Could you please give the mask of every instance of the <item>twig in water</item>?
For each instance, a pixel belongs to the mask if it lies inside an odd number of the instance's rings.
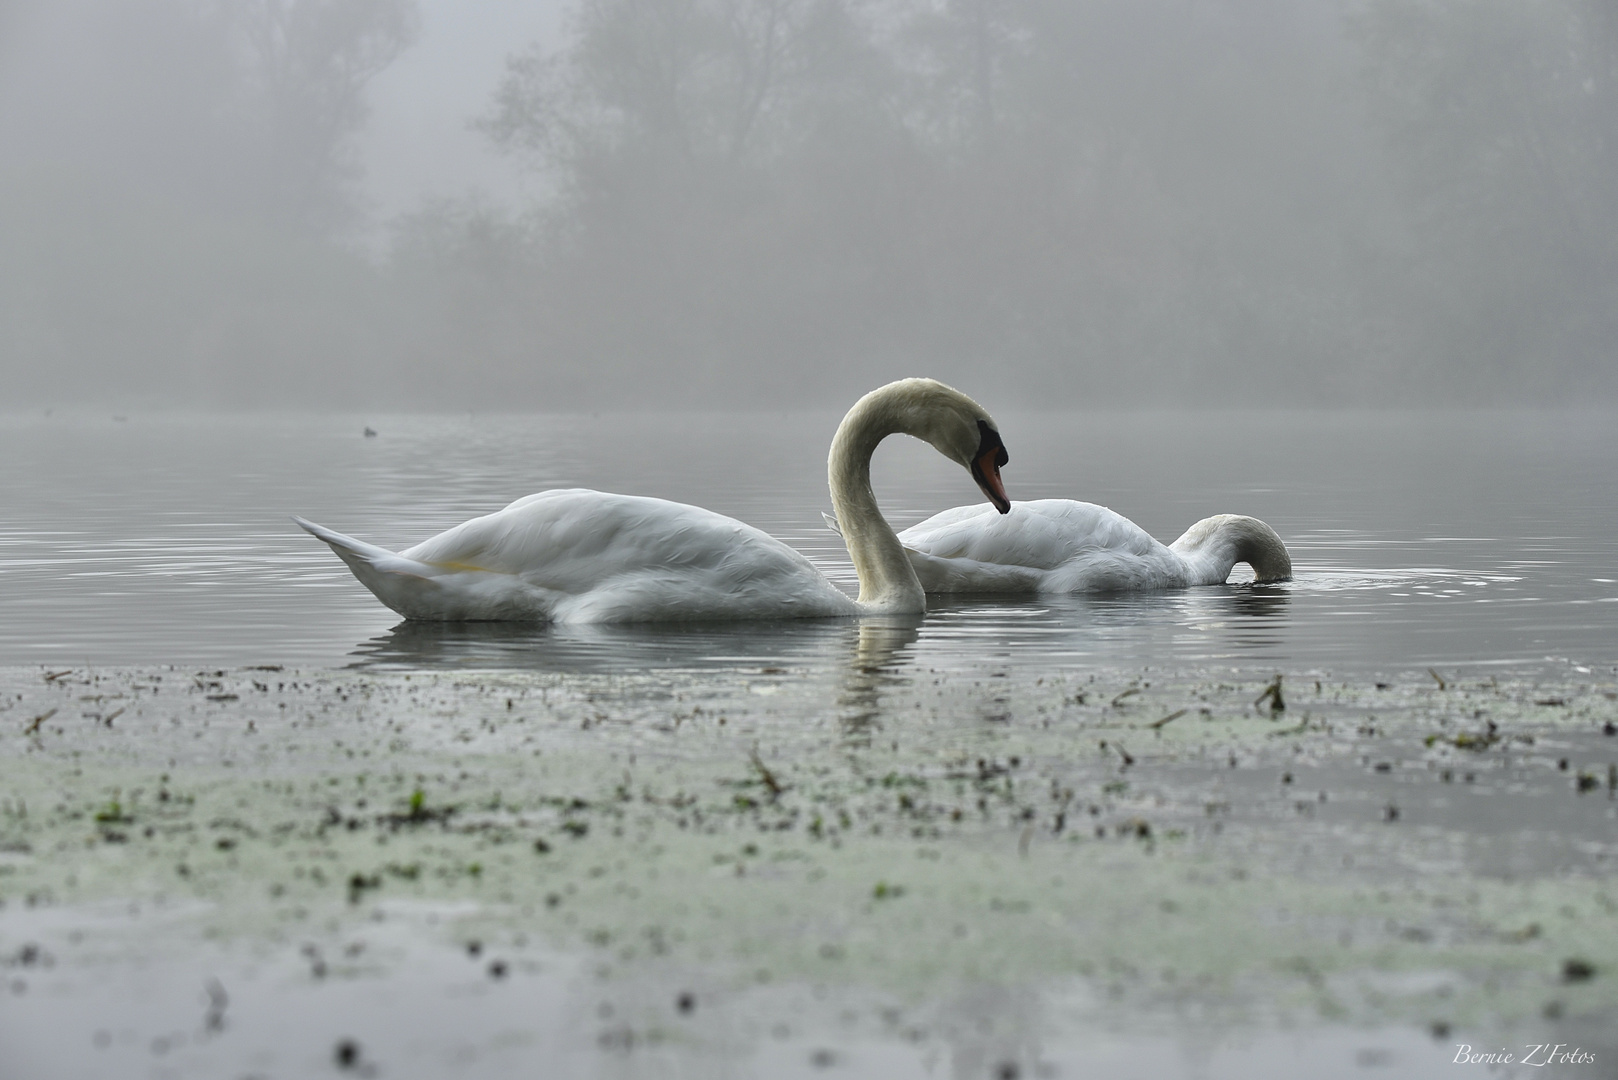
[[[1434,669],[1430,667],[1427,670],[1432,679],[1436,682],[1440,691],[1447,691],[1447,681]]]
[[[1147,727],[1156,730],[1163,728],[1164,726],[1186,714],[1190,710],[1183,708],[1147,725]]]
[[[103,726],[111,727],[114,720],[126,711],[127,706],[120,707],[102,718],[102,722]]]
[[[1128,697],[1141,693],[1140,687],[1130,687],[1114,697],[1111,702],[1112,707],[1118,707]]]
[[[48,683],[53,682],[63,677],[72,673],[71,669],[45,674],[44,679]]]
[[[755,746],[749,753],[750,762],[759,775],[761,781],[769,792],[772,799],[778,798],[785,789],[773,773],[763,762]]]
[[[1267,700],[1269,704],[1269,709],[1272,715],[1284,711],[1286,707],[1282,692],[1282,674],[1277,674],[1253,703],[1255,708]]]
[[[24,734],[33,735],[38,733],[42,724],[53,716],[58,712],[58,708],[52,708],[47,711],[35,717],[24,727]]]

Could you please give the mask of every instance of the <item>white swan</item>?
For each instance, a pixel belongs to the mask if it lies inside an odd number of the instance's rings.
[[[397,554],[297,518],[295,522],[331,547],[382,603],[409,619],[594,623],[680,620],[757,619],[919,613],[925,610],[925,592],[895,533],[880,514],[870,483],[870,458],[881,439],[898,432],[920,438],[965,467],[1000,513],[1011,509],[998,472],[1008,459],[997,428],[986,412],[966,395],[931,379],[908,379],[886,385],[862,397],[843,419],[832,442],[828,464],[830,491],[860,582],[859,600],[850,599],[797,551],[754,527],[705,509],[658,499],[577,489],[546,491],[518,500],[499,512],[471,520]]]
[[[1079,501],[1051,499],[1014,503],[1008,514],[990,515],[977,506],[963,506],[942,512],[898,534],[917,576],[928,593],[1069,593],[1137,591],[1224,583],[1236,562],[1249,563],[1259,583],[1290,579],[1292,562],[1284,544],[1271,527],[1256,518],[1223,514],[1198,521],[1171,545],[1163,545],[1130,520],[1104,507]]]

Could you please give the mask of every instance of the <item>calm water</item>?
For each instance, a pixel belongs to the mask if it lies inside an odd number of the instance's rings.
[[[326,549],[291,525],[292,512],[395,549],[535,490],[580,485],[689,501],[744,519],[797,546],[847,589],[855,582],[840,540],[823,527],[825,449],[838,417],[830,414],[681,414],[573,416],[13,416],[0,420],[0,664],[263,663],[390,666],[518,666],[564,670],[819,662],[846,655],[847,623],[549,631],[516,626],[401,626]],[[1286,587],[1232,585],[1156,595],[1059,599],[942,600],[925,618],[898,628],[898,663],[922,667],[1217,663],[1362,669],[1462,663],[1618,663],[1618,417],[1610,413],[1257,413],[999,414],[1012,460],[1004,475],[1013,498],[1067,496],[1108,504],[1166,541],[1206,514],[1240,511],[1269,520],[1292,548],[1299,576]],[[967,475],[920,444],[895,438],[879,450],[874,481],[888,517],[898,528],[978,496]]]

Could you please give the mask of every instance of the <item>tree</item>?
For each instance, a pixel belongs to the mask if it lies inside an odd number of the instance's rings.
[[[409,42],[415,27],[414,0],[36,0],[19,24],[31,37],[6,49],[9,109],[0,107],[0,293],[27,299],[0,305],[0,368],[23,371],[35,393],[163,395],[195,400],[286,400],[319,383],[324,401],[379,385],[371,375],[390,359],[375,267],[340,242],[359,205],[354,141],[365,119],[363,88]]]
[[[911,86],[905,99],[912,121],[938,141],[990,155],[996,148],[995,130],[1005,118],[1004,87],[1010,69],[1026,60],[1029,43],[1026,4],[1017,0],[918,0],[895,11],[892,46]]]
[[[819,294],[842,289],[846,263],[832,270],[813,256],[829,235],[822,199],[802,183],[820,141],[868,122],[881,105],[873,89],[882,73],[853,7],[838,0],[587,0],[578,8],[571,43],[556,55],[533,49],[512,58],[484,127],[495,142],[550,178],[556,196],[547,208],[542,279],[535,306],[553,313],[549,353],[596,358],[613,390],[633,394],[683,392],[700,397],[742,371],[771,382],[803,367],[804,352],[823,358],[838,337],[786,329]],[[857,171],[859,158],[844,157],[842,166]],[[836,319],[835,308],[821,308],[821,318]]]
[[[267,207],[276,218],[317,233],[349,223],[356,211],[354,184],[360,174],[351,143],[367,119],[364,88],[417,39],[420,17],[414,0],[254,0],[222,3],[217,12],[236,31],[244,90],[239,105],[251,133]]]

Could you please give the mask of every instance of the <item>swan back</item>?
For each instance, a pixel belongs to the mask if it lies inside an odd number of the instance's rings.
[[[899,535],[919,579],[929,593],[1031,592],[1056,593],[1122,592],[1224,583],[1237,561],[1251,564],[1259,582],[1281,581],[1291,577],[1291,560],[1280,537],[1264,521],[1239,515],[1220,515],[1199,521],[1172,545],[1161,544],[1133,522],[1103,506],[1071,500],[1055,499],[1015,503],[1007,516],[997,516],[986,506],[961,506],[938,514]]]
[[[475,518],[396,555],[309,523],[299,523],[332,546],[359,578],[383,603],[408,618],[589,623],[795,618],[855,614],[855,604],[794,549],[751,526],[705,509],[658,499],[563,488],[526,497],[493,514]]]
[[[750,525],[702,508],[655,498],[560,488],[519,499],[497,513],[470,520],[401,553],[407,558],[476,578],[516,578],[549,620],[564,623],[802,617],[852,613],[853,605],[796,550]]]
[[[987,506],[964,506],[942,512],[899,534],[921,581],[929,592],[1043,592],[1048,593],[1119,592],[1178,587],[1189,583],[1185,561],[1128,519],[1107,508],[1073,500],[1052,499],[1013,503],[1010,513],[999,517]]]
[[[547,491],[518,500],[498,512],[476,518],[397,554],[299,519],[300,525],[330,545],[379,600],[408,618],[596,622],[714,619],[766,619],[925,611],[925,594],[894,532],[881,516],[870,488],[870,456],[881,439],[894,432],[915,435],[967,468],[999,509],[1010,509],[997,471],[1007,458],[993,419],[972,399],[934,380],[910,379],[879,388],[858,401],[837,429],[828,466],[833,502],[862,584],[858,603],[841,592],[800,553],[751,526],[703,509],[656,499],[576,489]]]

